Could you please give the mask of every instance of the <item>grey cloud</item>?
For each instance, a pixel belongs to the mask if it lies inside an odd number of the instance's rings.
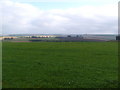
[[[2,5],[3,10],[2,15],[3,13],[3,23],[2,21],[3,29],[3,34],[20,33],[43,33],[48,33],[53,34],[51,33],[59,34],[57,33],[66,34],[77,33],[81,34],[92,33],[90,34],[97,33],[117,33],[117,16],[115,15],[112,16],[108,14],[108,16],[101,13],[100,14],[95,11],[92,13],[92,16],[89,16],[89,12],[87,16],[87,17],[82,16],[82,14],[86,15],[84,12],[80,11],[75,8],[72,9],[73,10],[75,9],[76,11],[75,13],[69,10],[60,10],[63,12],[58,12],[42,11],[31,5],[25,4],[20,3],[18,8],[17,4],[12,4],[14,5],[3,3],[6,5]],[[13,1],[12,3],[14,3]],[[30,9],[32,10],[29,10]]]

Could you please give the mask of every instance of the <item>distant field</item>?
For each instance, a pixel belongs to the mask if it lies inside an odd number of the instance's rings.
[[[48,40],[57,40],[59,39],[52,37],[54,38],[17,38],[9,40],[3,40],[3,42],[16,42],[20,41],[27,42],[31,40],[44,40],[42,41],[46,40],[50,41]]]
[[[20,43],[14,42],[3,42],[3,84],[3,88],[108,88],[113,87],[113,88],[117,87],[118,79],[118,63],[117,54],[118,56],[117,49],[117,42],[33,42],[18,42]]]

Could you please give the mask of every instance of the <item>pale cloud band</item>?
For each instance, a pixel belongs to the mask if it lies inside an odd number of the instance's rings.
[[[48,10],[44,10],[34,6],[30,4],[23,3],[10,1],[11,0],[7,0],[2,2],[1,3],[0,8],[2,12],[2,14],[0,14],[2,18],[2,22],[0,22],[1,25],[2,23],[3,33],[4,34],[17,34],[28,33],[51,34],[90,34],[88,33],[95,34],[117,34],[118,32],[117,20],[118,14],[118,8],[116,4],[112,4],[100,6],[81,6],[78,8],[57,9]]]
[[[89,2],[87,3],[93,2],[106,3],[115,3],[119,1],[120,0],[13,0],[11,1],[24,2]]]

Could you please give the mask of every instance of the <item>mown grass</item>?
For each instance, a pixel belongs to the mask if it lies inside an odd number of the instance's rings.
[[[3,45],[3,88],[112,88],[110,87],[115,88],[117,87],[118,77],[118,61],[117,56],[118,58],[117,47],[117,43],[115,42],[42,42],[32,43],[22,42],[18,43],[14,42],[4,42]]]

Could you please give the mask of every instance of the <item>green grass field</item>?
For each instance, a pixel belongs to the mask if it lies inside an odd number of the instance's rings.
[[[33,43],[29,42],[4,42],[3,45],[3,74],[3,80],[2,85],[3,83],[3,88],[108,88],[113,87],[113,88],[117,87],[118,79],[118,58],[117,43],[115,42],[36,42]]]

